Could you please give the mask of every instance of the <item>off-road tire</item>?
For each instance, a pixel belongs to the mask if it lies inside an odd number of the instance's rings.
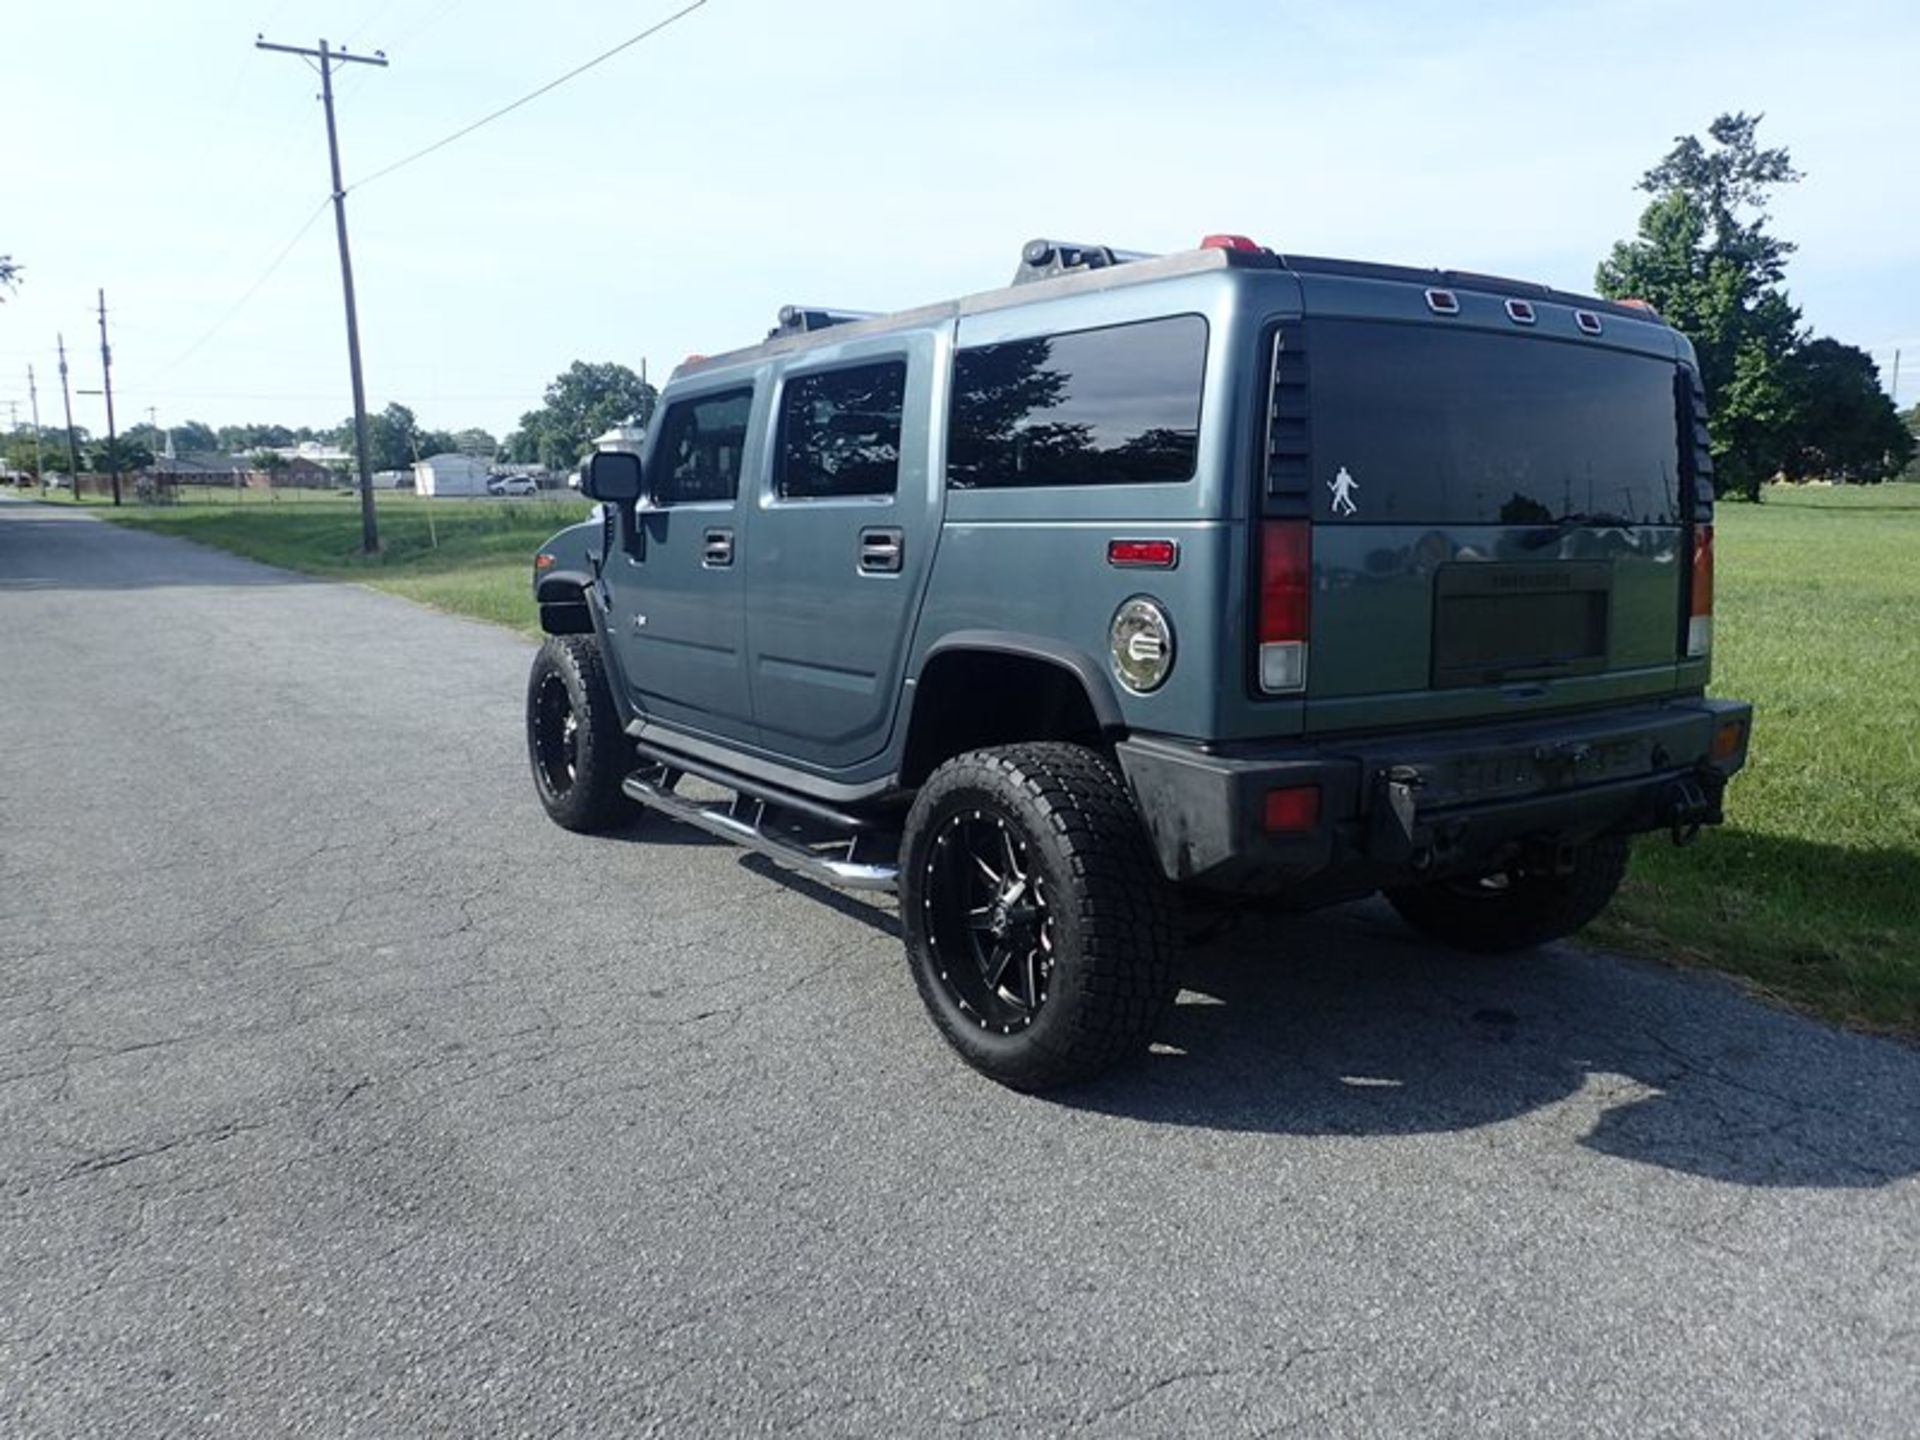
[[[1387,890],[1385,896],[1406,922],[1428,937],[1458,949],[1485,954],[1501,954],[1527,949],[1573,934],[1595,919],[1608,905],[1625,875],[1630,845],[1625,837],[1608,837],[1577,847],[1571,872],[1564,874],[1512,874],[1498,887],[1476,880],[1455,880]]]
[[[1009,1087],[1031,1092],[1084,1081],[1145,1048],[1154,1026],[1177,991],[1171,898],[1128,789],[1112,761],[1094,750],[1064,743],[1028,743],[969,752],[940,766],[920,790],[908,816],[902,841],[901,914],[909,963],[919,992],[937,1028],[971,1066]],[[1023,863],[1035,877],[1051,927],[1050,981],[1026,1023],[1008,1032],[969,1008],[943,973],[934,896],[941,894],[939,838],[962,824],[1000,824],[1025,847]]]
[[[632,820],[641,808],[621,791],[621,783],[634,762],[615,706],[596,636],[567,635],[547,637],[534,660],[529,679],[526,708],[528,751],[537,795],[550,818],[567,830],[596,834]],[[563,743],[554,728],[562,723],[558,708],[563,693],[565,714],[571,718],[571,776],[549,747]]]

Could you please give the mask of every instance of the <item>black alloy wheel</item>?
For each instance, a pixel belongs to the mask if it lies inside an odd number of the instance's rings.
[[[617,712],[595,636],[549,636],[535,657],[528,683],[526,710],[528,753],[538,797],[550,818],[566,829],[586,834],[606,830],[631,820],[640,807],[623,793],[622,783],[636,759]]]
[[[529,721],[536,781],[545,795],[562,801],[573,788],[578,774],[580,725],[565,680],[559,673],[549,673],[540,678],[533,697]]]
[[[1009,828],[1008,817],[989,810],[975,809],[952,814],[936,834],[926,860],[923,890],[929,941],[942,984],[964,1013],[1004,1035],[1031,1025],[1045,1004],[1054,966],[1054,923],[1041,878],[1026,841]]]
[[[930,1017],[949,1044],[976,1070],[1013,1088],[1032,1092],[1084,1081],[1146,1049],[1152,1029],[1177,991],[1170,897],[1131,795],[1112,759],[1093,748],[1062,742],[1030,742],[963,753],[938,767],[921,787],[905,821],[901,852],[901,916],[909,967]]]

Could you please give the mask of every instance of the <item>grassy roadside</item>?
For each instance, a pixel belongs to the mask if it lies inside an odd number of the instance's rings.
[[[1759,711],[1750,765],[1729,793],[1730,824],[1682,852],[1655,838],[1640,844],[1626,889],[1588,938],[1615,949],[1724,971],[1785,1002],[1856,1025],[1920,1035],[1920,485],[1892,485],[1861,489],[1776,488],[1763,506],[1727,504],[1719,510],[1716,692],[1752,700]],[[587,511],[578,500],[431,502],[411,496],[381,496],[382,556],[360,557],[357,507],[347,498],[321,493],[294,499],[102,511],[106,519],[197,540],[303,572],[366,583],[430,605],[535,632],[527,565],[537,542]]]

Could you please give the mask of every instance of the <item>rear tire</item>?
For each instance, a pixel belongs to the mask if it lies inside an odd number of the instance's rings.
[[[1577,847],[1572,870],[1565,875],[1509,873],[1386,890],[1386,898],[1406,922],[1428,937],[1458,949],[1485,954],[1499,954],[1529,949],[1573,934],[1595,919],[1608,905],[1625,875],[1630,845],[1625,837],[1608,837]]]
[[[564,828],[583,834],[605,831],[630,821],[642,808],[623,794],[621,784],[634,761],[613,700],[596,636],[548,636],[535,658],[529,679],[526,713],[528,747],[537,795],[550,818]]]
[[[907,820],[902,844],[901,911],[910,968],[927,1010],[945,1038],[973,1068],[1014,1089],[1036,1091],[1083,1081],[1141,1050],[1176,991],[1171,899],[1126,785],[1109,760],[1080,745],[1035,742],[972,752],[943,764],[920,790]]]

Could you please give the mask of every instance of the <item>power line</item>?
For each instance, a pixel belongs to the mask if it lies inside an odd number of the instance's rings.
[[[265,269],[231,307],[226,311],[184,351],[172,361],[169,368],[177,367],[195,354],[236,316],[268,282],[326,210],[332,197],[325,197],[303,221]]]
[[[706,4],[708,0],[694,0],[691,4],[614,46],[544,85],[421,149],[367,175],[355,184],[354,189],[362,188],[413,163],[546,94],[631,47],[667,28]]]

